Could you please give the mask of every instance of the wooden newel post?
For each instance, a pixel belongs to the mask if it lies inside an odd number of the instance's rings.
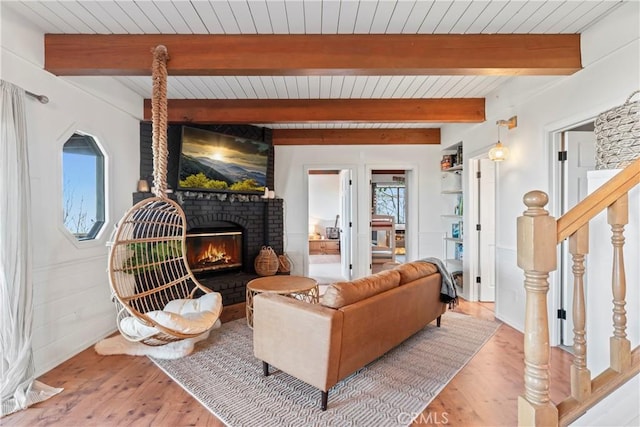
[[[556,407],[549,399],[549,359],[550,351],[547,306],[548,280],[549,272],[557,269],[556,252],[557,242],[556,221],[544,208],[548,201],[548,195],[540,191],[532,191],[524,195],[523,200],[528,209],[517,220],[517,265],[524,270],[525,279],[524,283],[526,294],[524,345],[525,365],[524,379],[526,392],[518,398],[518,425],[523,426],[558,426],[558,412]]]

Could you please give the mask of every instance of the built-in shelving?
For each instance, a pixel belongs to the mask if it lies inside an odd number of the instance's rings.
[[[452,242],[461,243],[463,242],[463,239],[461,238],[445,237],[444,240]]]
[[[451,164],[452,166],[442,169],[441,189],[442,201],[442,207],[441,217],[445,230],[443,238],[443,259],[445,264],[451,273],[462,274],[463,268],[464,246],[463,231],[463,192],[462,183],[463,165],[461,161],[462,155],[462,143],[458,143],[453,146],[446,149],[443,153],[443,165]],[[458,294],[464,295],[461,281],[457,286]]]

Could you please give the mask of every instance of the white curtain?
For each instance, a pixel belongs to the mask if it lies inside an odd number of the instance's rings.
[[[0,80],[0,364],[1,381],[0,386],[2,402],[0,416],[4,416],[46,399],[62,391],[63,389],[53,388],[36,381],[32,352],[32,319],[33,318],[31,268],[30,203],[30,188],[27,149],[25,106],[25,91],[10,83]]]

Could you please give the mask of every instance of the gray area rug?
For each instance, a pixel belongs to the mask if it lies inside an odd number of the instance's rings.
[[[244,319],[223,324],[222,328],[213,331],[208,339],[197,344],[194,353],[181,359],[173,360],[151,359],[167,374],[226,424],[233,427],[254,426],[395,426],[406,425],[418,415],[497,330],[500,323],[478,319],[454,312],[443,315],[441,328],[436,328],[435,321],[396,348],[337,384],[329,392],[328,409],[324,412],[319,409],[320,391],[276,369],[268,378],[263,376],[261,362],[253,357],[252,330],[247,327]]]

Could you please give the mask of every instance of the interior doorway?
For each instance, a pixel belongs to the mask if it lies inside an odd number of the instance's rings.
[[[314,278],[322,286],[338,281],[351,280],[353,268],[352,260],[353,218],[352,171],[348,169],[309,169],[308,174],[308,261],[307,269],[308,276]]]
[[[371,271],[375,273],[382,270],[389,264],[406,262],[407,239],[408,217],[408,192],[407,187],[408,171],[392,169],[373,169],[371,173],[371,223]]]
[[[594,121],[590,121],[556,132],[553,136],[555,150],[558,154],[555,162],[556,176],[557,212],[555,212],[556,218],[562,216],[588,195],[587,171],[595,170],[595,144]],[[573,319],[571,315],[573,296],[573,282],[572,263],[567,240],[561,243],[561,253],[558,268],[559,273],[560,307],[558,313],[560,344],[569,347],[573,345]],[[586,284],[586,277],[584,277],[585,289],[585,298],[588,291]]]
[[[467,222],[471,226],[465,227],[469,232],[470,253],[469,266],[470,277],[468,281],[471,291],[469,295],[471,301],[495,302],[496,288],[496,247],[495,243],[496,227],[496,163],[486,158],[483,153],[482,157],[471,158],[466,168],[469,172],[469,210]]]

